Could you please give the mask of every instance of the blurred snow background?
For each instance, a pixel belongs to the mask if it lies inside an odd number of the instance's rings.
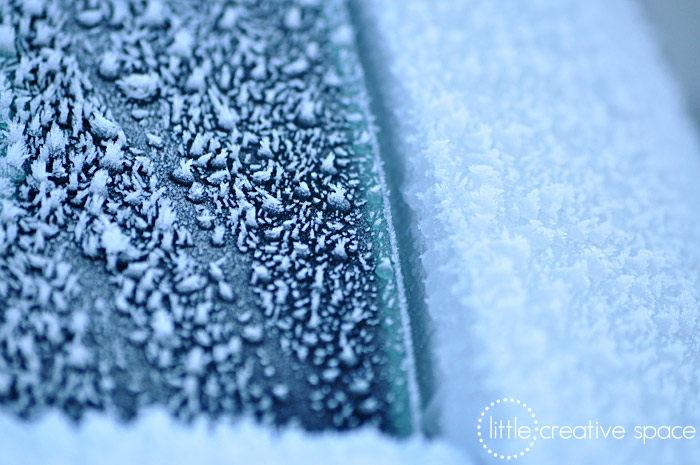
[[[700,188],[700,157],[696,131],[684,110],[684,101],[639,3],[629,0],[583,2],[530,0],[516,2],[411,0],[403,2],[362,0],[373,43],[384,44],[376,53],[374,82],[378,82],[387,108],[402,125],[394,142],[409,171],[402,191],[418,219],[417,236],[422,245],[428,307],[437,327],[434,342],[439,373],[434,416],[444,435],[488,464],[474,433],[477,416],[485,403],[506,396],[526,400],[546,424],[565,425],[587,424],[588,420],[630,428],[639,424],[697,424],[700,416],[697,388],[700,381],[700,361],[697,356],[700,289]],[[643,447],[629,440],[617,442],[564,441],[541,444],[523,463],[686,463],[699,452],[697,441],[656,442]]]

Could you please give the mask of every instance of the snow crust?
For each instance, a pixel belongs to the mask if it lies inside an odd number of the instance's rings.
[[[47,463],[47,458],[53,465],[110,464],[148,463],[152,465],[207,464],[295,464],[306,465],[316,463],[333,464],[423,464],[466,465],[470,463],[462,453],[443,441],[429,441],[416,436],[400,441],[380,434],[374,429],[367,428],[348,433],[335,433],[311,434],[295,428],[275,432],[246,419],[234,424],[212,426],[203,421],[187,426],[175,422],[164,409],[152,409],[143,413],[136,422],[126,425],[115,422],[113,418],[95,413],[89,413],[79,427],[67,421],[63,415],[53,412],[35,423],[21,422],[6,415],[0,415],[0,448],[3,462],[31,465]]]
[[[375,45],[375,79],[386,105],[400,125],[395,148],[408,169],[403,195],[417,216],[428,305],[436,330],[434,345],[439,377],[434,413],[444,435],[485,461],[475,435],[476,418],[485,403],[507,395],[522,398],[549,424],[574,425],[592,420],[628,428],[644,424],[697,425],[700,419],[698,329],[700,286],[700,188],[700,152],[676,87],[660,57],[650,31],[635,3],[627,0],[579,1],[526,0],[515,2],[428,0],[368,0],[358,2]],[[685,463],[700,455],[700,442],[696,441],[658,441],[642,446],[631,441],[574,441],[542,444],[522,461],[529,463]]]

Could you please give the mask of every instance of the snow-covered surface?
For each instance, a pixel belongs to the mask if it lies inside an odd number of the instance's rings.
[[[416,464],[466,465],[471,463],[460,451],[443,441],[430,442],[415,436],[406,440],[398,440],[381,435],[374,429],[363,429],[349,433],[310,434],[294,428],[276,432],[248,421],[242,421],[234,425],[220,425],[213,427],[201,421],[190,427],[173,423],[169,414],[162,410],[145,411],[136,423],[126,426],[116,423],[110,418],[91,413],[79,428],[67,423],[66,419],[58,414],[52,413],[37,423],[20,422],[5,415],[0,416],[0,462],[10,464],[37,465],[47,464],[64,465],[100,464],[104,465],[147,464],[151,465],[210,464],[284,464],[295,465],[324,464],[328,465],[353,464],[409,465]]]
[[[381,167],[374,145],[362,75],[343,1],[202,2],[29,0],[0,2],[0,269],[0,463],[120,463],[221,463],[237,457],[242,462],[366,462],[370,456],[381,462],[429,461],[435,447],[416,437],[404,444],[381,434],[409,435],[418,417],[409,343],[404,337],[406,310]],[[184,427],[185,420],[225,420],[240,416],[263,425],[220,426],[216,436]],[[312,436],[300,430],[362,428],[357,434]],[[268,428],[282,424],[293,426],[276,439]],[[119,417],[134,421],[119,427]]]
[[[352,429],[368,423],[398,434],[409,434],[418,415],[409,342],[403,339],[405,306],[379,161],[374,148],[361,71],[344,3],[276,0],[225,2],[139,0],[92,2],[37,0],[26,2],[0,2],[0,21],[14,31],[10,43],[0,46],[0,362],[0,407],[28,419],[56,407],[76,419],[92,409],[131,419],[146,405],[165,405],[179,419],[251,414],[266,424],[299,423],[309,429]]]
[[[476,418],[484,403],[504,395],[522,397],[548,424],[573,425],[593,421],[632,428],[636,424],[698,425],[700,418],[698,338],[698,302],[700,295],[700,153],[675,85],[659,56],[653,37],[636,4],[629,0],[495,2],[491,0],[368,0],[359,2],[376,53],[373,72],[387,107],[402,125],[395,148],[410,172],[403,192],[417,216],[429,310],[436,326],[434,342],[438,371],[437,414],[444,435],[482,459],[475,435]],[[536,463],[684,463],[700,455],[700,442],[696,441],[657,441],[644,447],[632,441],[572,441],[538,445],[528,459]]]

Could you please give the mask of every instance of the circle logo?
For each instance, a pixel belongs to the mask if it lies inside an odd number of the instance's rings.
[[[513,460],[523,456],[536,444],[539,428],[536,415],[528,405],[518,399],[504,397],[489,403],[482,410],[478,418],[476,429],[479,443],[484,451],[490,456],[504,460]]]

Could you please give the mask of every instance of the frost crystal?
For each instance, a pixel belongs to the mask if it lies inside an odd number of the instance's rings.
[[[0,55],[13,63],[0,73],[0,300],[8,309],[0,323],[0,373],[9,373],[9,394],[0,387],[2,405],[24,418],[54,406],[77,419],[93,408],[132,418],[146,405],[157,403],[185,420],[204,415],[214,418],[243,412],[267,423],[298,422],[309,428],[353,428],[367,423],[391,430],[411,427],[401,328],[385,326],[386,315],[397,315],[401,294],[395,275],[377,269],[379,257],[391,248],[387,209],[365,203],[366,196],[383,197],[359,67],[354,48],[331,40],[349,21],[342,2],[277,1],[214,3],[146,1],[75,2],[31,0],[11,3],[0,29]],[[382,363],[389,350],[392,363]],[[352,387],[366,382],[365,391]]]

